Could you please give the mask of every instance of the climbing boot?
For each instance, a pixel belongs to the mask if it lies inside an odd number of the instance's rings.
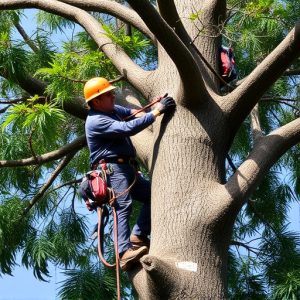
[[[149,239],[145,236],[131,234],[130,238],[130,242],[132,243],[133,248],[137,249],[143,246],[146,246],[149,250],[150,244],[150,239]]]
[[[126,251],[120,256],[120,266],[123,271],[128,271],[133,265],[135,263],[144,255],[147,254],[148,250],[147,247],[143,246],[144,247],[139,247],[138,249],[132,248],[130,248]]]

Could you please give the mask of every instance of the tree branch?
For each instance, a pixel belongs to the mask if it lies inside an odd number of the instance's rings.
[[[0,104],[4,104],[9,105],[16,104],[22,102],[24,102],[29,98],[25,97],[20,97],[22,98],[12,100],[8,100],[6,101],[0,100]]]
[[[185,93],[189,97],[182,97],[184,98],[188,98],[190,102],[196,99],[199,99],[199,94],[203,94],[207,93],[197,62],[189,50],[186,46],[174,31],[168,24],[159,14],[153,5],[149,1],[143,0],[136,1],[132,0],[128,0],[128,2],[137,12],[141,17],[149,28],[155,35],[158,40],[175,64],[179,72]],[[188,106],[192,103],[181,103],[180,104]],[[193,81],[189,79],[193,77]],[[205,99],[204,95],[203,99]]]
[[[233,128],[237,129],[241,123],[266,91],[284,72],[287,68],[300,54],[300,22],[297,22],[295,26],[287,36],[251,73],[235,90],[228,95],[224,97],[224,101],[220,104],[224,110],[229,116],[229,120]]]
[[[19,86],[25,91],[31,95],[34,96],[34,95],[38,95],[40,96],[45,94],[46,89],[47,85],[42,81],[32,77],[30,75],[26,74],[16,74]],[[84,110],[85,103],[83,99],[84,98],[76,97],[69,101],[65,101],[61,107],[64,111],[78,118],[85,120],[87,115],[87,112],[85,108]],[[1,2],[0,5],[1,7]]]
[[[300,75],[300,69],[288,69],[290,70],[285,71],[283,75],[288,76],[295,76]]]
[[[300,100],[300,98],[293,99],[285,98],[278,96],[279,97],[275,96],[273,97],[263,97],[262,96],[261,101],[272,101],[277,102],[275,101],[290,102],[299,102]]]
[[[60,2],[68,3],[69,4],[88,11],[93,11],[98,12],[107,13],[118,18],[123,21],[130,24],[139,30],[148,37],[155,43],[156,40],[154,35],[152,33],[147,27],[143,21],[135,11],[125,6],[114,1],[104,0],[99,1],[97,0],[84,0],[86,1],[78,0],[60,0]]]
[[[71,152],[77,151],[86,146],[86,139],[85,135],[78,138],[72,142],[64,146],[59,149],[42,155],[37,155],[36,157],[24,158],[26,159],[12,160],[8,161],[4,160],[0,161],[0,168],[7,167],[15,167],[31,165],[42,164],[51,161],[56,160],[66,155]]]
[[[177,290],[182,290],[174,287],[174,282],[181,283],[181,284],[185,281],[189,281],[193,275],[193,273],[185,270],[180,269],[176,266],[176,262],[171,258],[167,258],[163,260],[157,257],[150,255],[144,255],[140,260],[141,266],[142,264],[142,269],[135,268],[128,274],[130,279],[135,287],[141,299],[149,299],[149,295],[151,295],[151,299],[197,299],[193,297],[188,297],[191,295],[183,295],[187,297],[182,297],[182,293],[180,296]]]
[[[232,241],[231,240],[230,245],[241,247],[243,247],[247,250],[249,251],[247,252],[252,252],[257,255],[260,251],[260,249],[253,247],[250,246],[244,243],[237,241]]]
[[[288,103],[289,101],[277,99],[265,99],[262,101],[267,102],[274,102],[279,104],[283,104],[293,109],[293,110],[297,116],[297,117],[300,116],[300,109],[296,106],[289,103]],[[297,102],[297,100],[291,101],[290,99],[290,102]]]
[[[196,38],[196,36],[193,41],[187,32],[184,27],[181,20],[180,16],[179,16],[175,5],[173,0],[159,0],[157,1],[161,16],[163,17],[170,27],[174,29],[175,32],[189,50],[193,54],[195,59],[197,59],[198,63],[205,65],[223,85],[227,86],[227,84],[221,76],[214,69],[205,58],[201,53],[194,43]]]
[[[45,94],[46,89],[47,85],[42,81],[32,77],[28,74],[16,74],[19,86],[25,91],[32,96],[37,95],[41,96]],[[85,102],[83,98],[79,97],[76,97],[71,100],[67,101],[66,101],[62,104],[61,108],[66,112],[74,116],[83,120],[85,120],[87,115],[87,110],[83,108],[85,107]]]
[[[76,151],[75,151],[66,155],[59,164],[55,170],[51,175],[46,183],[42,186],[38,192],[32,199],[29,203],[29,205],[24,209],[23,216],[25,216],[29,211],[43,196],[47,190],[58,176],[61,172],[67,165],[69,163],[76,153]]]
[[[240,166],[224,186],[230,196],[230,199],[234,199],[240,206],[244,204],[259,182],[272,165],[290,148],[300,142],[300,118],[297,119],[275,130],[266,136],[261,137],[246,160]]]
[[[22,26],[17,22],[15,22],[14,25],[27,44],[33,51],[33,52],[37,53],[39,50],[39,49],[35,44],[30,38],[27,34]]]
[[[70,186],[75,184],[79,184],[82,180],[82,176],[81,178],[72,180],[59,185],[54,187],[53,188],[50,192],[49,190],[49,194],[51,192],[53,192],[66,186],[70,185]]]
[[[257,103],[251,112],[250,117],[251,121],[252,137],[254,146],[258,141],[263,135],[263,134],[260,122],[259,113],[259,107]]]
[[[8,108],[12,106],[10,105],[9,105],[5,107],[1,109],[0,108],[0,113],[3,113],[7,111],[7,109],[10,109]]]
[[[192,41],[189,35],[185,29],[178,14],[176,7],[174,3],[174,0],[158,0],[157,2],[159,9],[161,15],[168,24],[170,26],[185,45],[188,48]]]
[[[0,10],[7,9],[34,8],[41,9],[50,13],[56,14],[75,22],[82,26],[87,31],[97,44],[102,51],[107,55],[118,70],[120,74],[127,78],[129,82],[139,90],[145,89],[147,75],[148,77],[151,72],[149,71],[145,71],[136,64],[131,59],[119,46],[115,45],[111,39],[107,37],[107,34],[100,23],[92,16],[83,10],[65,3],[54,0],[8,0],[4,2],[0,2]]]

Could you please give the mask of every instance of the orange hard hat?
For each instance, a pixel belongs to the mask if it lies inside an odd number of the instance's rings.
[[[106,79],[102,77],[95,77],[87,81],[84,87],[84,93],[85,101],[88,102],[93,99],[100,95],[105,93],[116,88],[116,87],[110,84],[110,82]]]

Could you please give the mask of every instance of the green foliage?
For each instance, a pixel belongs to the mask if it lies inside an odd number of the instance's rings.
[[[52,242],[48,240],[47,236],[42,235],[37,237],[36,233],[37,232],[33,231],[26,241],[25,248],[23,253],[22,262],[26,268],[32,267],[34,276],[43,281],[46,281],[44,277],[45,276],[49,277],[48,264],[49,260],[54,257],[54,246]]]
[[[54,95],[57,100],[61,102],[72,99],[75,95],[82,96],[82,89],[83,85],[76,82],[75,79],[80,79],[84,80],[95,75],[96,72],[105,76],[113,77],[115,73],[115,69],[104,55],[102,52],[93,52],[84,56],[71,49],[67,49],[71,52],[59,53],[54,56],[52,61],[47,68],[42,68],[37,71],[36,75],[49,82],[47,89],[48,94],[52,96]]]
[[[257,269],[257,262],[249,256],[240,256],[237,258],[234,253],[230,251],[229,261],[229,265],[228,292],[229,296],[228,299],[236,300],[253,299],[261,300],[266,299],[266,291],[262,275],[255,274]]]
[[[273,299],[278,300],[296,300],[300,298],[300,275],[299,270],[294,270],[296,271],[288,272],[285,277],[284,279],[283,277],[282,283],[277,285],[274,289],[274,294]]]
[[[299,237],[287,230],[289,215],[289,211],[293,201],[299,201],[299,146],[295,146],[279,160],[272,170],[263,180],[246,204],[236,221],[233,239],[243,245],[232,247],[230,259],[229,288],[229,299],[295,299],[299,298],[298,264],[299,260]],[[286,35],[298,20],[300,8],[299,1],[256,0],[254,1],[227,1],[229,18],[223,33],[223,43],[234,48],[240,79],[251,72],[274,48]],[[259,113],[262,130],[266,134],[296,118],[298,113],[295,107],[299,107],[297,86],[298,81],[289,77],[282,77],[273,85],[265,96],[266,100],[259,101]],[[230,153],[237,167],[248,156],[253,144],[249,119],[246,120],[236,136]],[[278,101],[283,98],[295,100],[295,102]],[[297,68],[298,61],[290,68]]]
[[[53,235],[49,237],[53,243],[56,250],[56,258],[58,262],[66,267],[70,266],[72,263],[76,262],[81,249],[83,246],[86,240],[87,226],[83,217],[79,217],[74,211],[70,211],[66,210],[59,217],[58,225]],[[51,229],[49,232],[51,233]]]
[[[57,108],[55,103],[50,104],[48,103],[42,104],[36,103],[35,102],[40,97],[36,96],[28,100],[28,103],[24,103],[20,104],[14,106],[8,110],[8,114],[6,119],[1,126],[3,131],[11,124],[10,130],[14,133],[15,132],[19,132],[23,134],[34,134],[39,138],[41,143],[48,145],[52,143],[56,140],[57,129],[61,127],[63,121],[65,121],[65,116],[62,110]]]
[[[23,240],[27,237],[28,233],[27,229],[29,220],[30,219],[26,217],[22,217],[23,210],[27,204],[15,196],[12,196],[8,193],[2,192],[0,200],[0,265],[0,270],[2,274],[8,274],[12,275],[13,268],[16,264],[16,255],[18,251]]]
[[[25,71],[26,68],[25,63],[27,59],[27,54],[25,50],[21,48],[18,44],[15,45],[11,42],[9,33],[5,32],[0,32],[0,72],[5,75],[6,79],[11,83],[16,81],[16,75],[22,75]]]
[[[286,34],[294,25],[298,18],[295,14],[295,9],[299,8],[299,4],[295,4],[295,1],[263,0],[255,0],[250,2],[246,1],[236,2],[238,1],[228,1],[229,14],[230,16],[229,21],[226,25],[223,35],[224,39],[223,43],[230,45],[234,48],[236,58],[239,68],[240,76],[242,77],[248,74],[283,38]]]
[[[65,29],[72,28],[74,27],[74,23],[62,17],[49,13],[42,11],[38,11],[37,16],[37,23],[40,25],[44,25],[49,28],[50,32],[55,32],[59,31],[62,33],[63,33]]]
[[[5,32],[9,33],[9,36],[11,33],[13,24],[20,21],[20,17],[23,15],[22,10],[17,10],[19,11],[2,11],[0,17],[0,32]]]
[[[68,270],[64,272],[66,279],[61,282],[61,288],[59,292],[59,296],[63,299],[73,300],[78,299],[88,300],[97,299],[116,299],[116,292],[115,283],[113,279],[113,271],[105,268],[98,264],[89,264],[82,268],[78,269]]]
[[[150,42],[143,37],[138,31],[134,30],[133,29],[133,34],[130,36],[126,35],[123,28],[120,29],[115,31],[114,30],[111,26],[108,26],[104,24],[103,27],[106,31],[107,32],[107,36],[113,40],[116,44],[121,46],[126,52],[129,56],[135,59],[140,58],[140,56],[144,54],[145,49],[149,46]]]
[[[50,64],[49,64],[57,50],[57,48],[53,43],[50,38],[47,32],[43,32],[40,28],[36,33],[34,41],[33,41],[36,46],[38,49],[38,51],[29,53],[28,56],[28,61],[26,65],[28,72],[34,74],[37,69],[45,67],[49,67]]]

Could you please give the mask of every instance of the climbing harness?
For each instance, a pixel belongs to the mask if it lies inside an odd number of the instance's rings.
[[[96,209],[98,218],[97,234],[98,240],[98,255],[102,263],[109,268],[116,268],[117,299],[121,300],[120,269],[120,262],[118,246],[118,236],[117,215],[115,207],[116,201],[117,198],[129,192],[135,183],[136,181],[136,175],[134,176],[134,180],[127,189],[119,193],[115,193],[115,191],[107,185],[107,175],[112,174],[112,170],[107,165],[104,159],[99,162],[100,170],[95,169],[87,173],[83,179],[80,186],[80,193],[86,204],[87,208],[91,211]],[[103,246],[104,228],[108,220],[108,211],[107,204],[111,207],[113,218],[113,232],[114,240],[115,262],[112,264],[107,261],[104,256]]]

